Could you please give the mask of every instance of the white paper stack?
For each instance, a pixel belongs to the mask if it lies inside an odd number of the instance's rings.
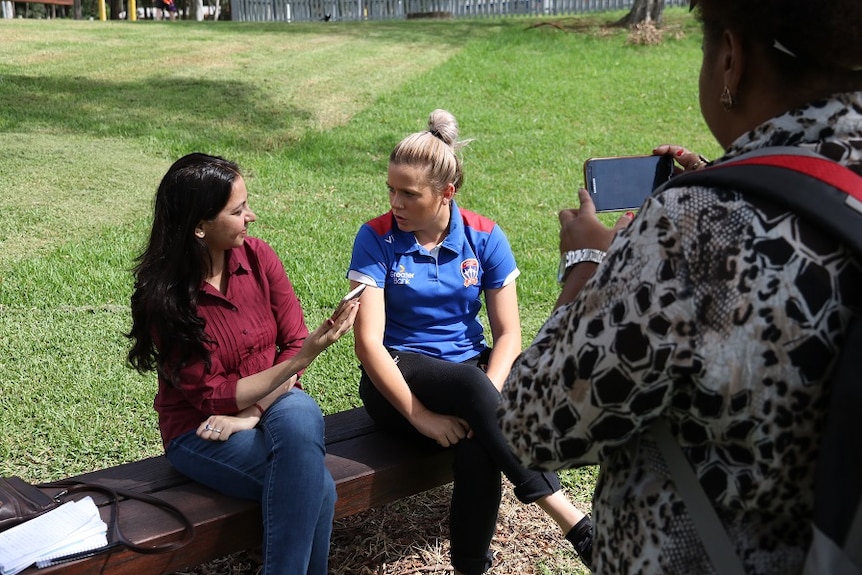
[[[14,575],[34,564],[40,567],[51,565],[52,559],[75,553],[96,549],[107,545],[107,526],[101,518],[97,507],[91,497],[85,497],[78,501],[66,503],[51,511],[0,533],[0,575]]]

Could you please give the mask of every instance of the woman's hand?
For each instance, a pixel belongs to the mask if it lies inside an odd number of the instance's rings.
[[[672,157],[677,163],[674,168],[674,173],[678,174],[684,171],[690,171],[700,169],[707,166],[709,162],[705,157],[680,146],[665,144],[655,147],[652,153],[654,155],[667,155]]]
[[[333,316],[324,321],[320,326],[307,336],[303,344],[301,352],[308,354],[312,359],[350,330],[354,323],[359,307],[359,298],[341,303],[336,309]]]
[[[594,205],[588,191],[584,189],[579,189],[580,208],[576,209],[563,210],[559,215],[561,225],[560,236],[560,247],[561,253],[571,250],[584,249],[594,249],[607,252],[616,233],[629,225],[635,216],[629,211],[619,218],[613,228],[607,228],[597,218]],[[591,262],[583,262],[576,265],[567,275],[561,291],[555,304],[555,308],[565,305],[574,300],[595,272],[598,265]]]
[[[457,443],[462,439],[472,436],[472,432],[467,422],[461,418],[435,413],[429,410],[425,410],[422,414],[415,416],[411,419],[411,423],[419,432],[435,441],[443,447],[448,447]]]
[[[560,249],[561,253],[571,250],[584,249],[595,249],[603,251],[607,251],[616,233],[627,226],[632,221],[634,214],[630,211],[620,217],[613,228],[607,228],[596,216],[595,207],[588,191],[584,189],[579,189],[580,208],[574,209],[560,211],[559,218],[561,226],[560,233]]]
[[[284,388],[272,397],[274,398],[288,390],[295,384],[296,374],[307,368],[320,353],[337,340],[353,326],[359,306],[358,299],[339,305],[333,316],[325,321],[313,332],[306,337],[298,353],[292,357],[260,372],[241,378],[237,388],[236,400],[238,404],[248,406],[276,392],[280,387]]]
[[[197,429],[196,434],[201,438],[205,440],[216,441],[225,441],[235,432],[254,428],[260,420],[260,416],[249,416],[243,417],[223,415],[212,415],[202,422]]]

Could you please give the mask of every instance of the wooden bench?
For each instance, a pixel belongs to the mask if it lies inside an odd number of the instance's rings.
[[[183,511],[195,526],[195,536],[187,546],[172,553],[145,555],[123,549],[43,569],[30,568],[23,573],[30,575],[153,575],[170,573],[239,551],[259,547],[262,537],[260,510],[256,502],[225,496],[186,478],[175,471],[165,457],[159,456],[70,478],[154,495],[175,505]],[[335,510],[336,519],[350,515],[442,485],[452,480],[451,451],[388,434],[378,430],[363,408],[357,408],[326,416],[326,463],[336,483],[338,498]],[[126,499],[120,505],[120,521],[124,534],[135,542],[156,544],[175,539],[182,530],[179,522],[151,506]],[[108,520],[108,507],[101,507],[103,519]]]

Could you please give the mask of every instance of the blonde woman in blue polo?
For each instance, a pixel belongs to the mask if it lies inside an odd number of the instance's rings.
[[[590,563],[591,521],[567,500],[555,473],[527,470],[514,457],[499,429],[496,416],[500,390],[522,346],[515,280],[520,273],[505,234],[492,220],[459,207],[454,200],[462,180],[457,121],[445,110],[435,110],[429,117],[428,130],[408,135],[390,154],[387,184],[391,211],[364,224],[356,236],[348,277],[352,286],[366,284],[355,326],[355,349],[362,366],[359,392],[370,415],[383,427],[399,433],[408,432],[454,450],[454,484],[450,513],[451,559],[456,575],[479,575],[491,567],[490,543],[494,533],[501,496],[501,472],[513,483],[515,495],[524,503],[536,503],[554,519],[586,564]],[[479,317],[483,293],[495,347],[488,346]]]

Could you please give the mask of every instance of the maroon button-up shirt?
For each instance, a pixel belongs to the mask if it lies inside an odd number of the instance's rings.
[[[191,362],[179,371],[179,388],[160,378],[154,406],[159,415],[159,425],[165,447],[173,438],[195,429],[210,414],[233,414],[237,412],[236,393],[238,380],[266,369],[297,354],[308,332],[299,302],[278,256],[270,246],[260,239],[248,237],[242,246],[227,252],[226,270],[228,274],[227,289],[224,295],[207,283],[201,286],[198,301],[198,314],[206,321],[205,332],[214,343],[207,345],[211,355],[211,368],[207,372],[203,360]]]

